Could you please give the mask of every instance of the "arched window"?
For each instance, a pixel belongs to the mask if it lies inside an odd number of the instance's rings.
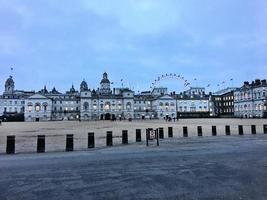
[[[163,102],[160,102],[159,105],[162,106],[163,106]]]
[[[48,103],[47,105],[46,101],[44,104],[43,102],[43,109],[45,113],[47,110]]]
[[[126,105],[126,109],[129,110],[131,109],[131,103],[129,101]]]
[[[32,112],[33,107],[32,104],[33,103],[28,103],[27,107],[28,105],[28,112]]]
[[[109,111],[111,106],[109,105],[111,105],[110,102],[106,102],[104,108],[104,109],[108,111],[108,109]]]
[[[38,112],[41,110],[41,106],[40,103],[36,103],[35,106],[35,111]]]
[[[88,102],[84,102],[84,103],[83,107],[84,105],[84,110],[87,111],[88,111],[89,107],[89,103]]]

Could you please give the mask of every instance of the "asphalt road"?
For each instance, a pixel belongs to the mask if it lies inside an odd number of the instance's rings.
[[[184,199],[228,199],[258,199],[267,200],[267,135],[246,135],[244,136],[229,136],[194,138],[164,139],[158,148],[153,142],[148,148],[144,143],[76,152],[67,152],[35,154],[0,155],[0,200],[15,200],[47,199],[51,200],[58,199],[71,200],[76,199],[80,200],[87,199]]]

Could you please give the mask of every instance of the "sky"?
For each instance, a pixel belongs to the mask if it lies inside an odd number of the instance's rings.
[[[14,78],[16,89],[39,91],[45,84],[50,91],[54,86],[61,92],[68,91],[73,83],[77,90],[81,82],[84,78],[91,89],[99,87],[103,72],[107,72],[113,87],[120,87],[123,81],[123,85],[135,90],[149,90],[153,81],[163,74],[178,73],[193,86],[203,86],[212,85],[206,90],[213,91],[230,86],[240,87],[244,81],[251,81],[257,78],[263,79],[267,78],[267,0],[141,0],[22,0],[0,0],[0,92],[3,93],[5,81],[11,73]],[[182,91],[186,89],[183,80],[177,79],[163,79],[157,86],[168,86],[170,91]]]

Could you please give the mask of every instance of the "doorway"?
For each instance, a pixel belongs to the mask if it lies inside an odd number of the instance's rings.
[[[110,113],[106,113],[105,116],[105,120],[111,120],[111,114]]]

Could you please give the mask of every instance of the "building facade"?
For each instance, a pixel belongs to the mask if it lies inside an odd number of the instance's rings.
[[[266,80],[261,80],[257,79],[251,83],[247,82],[244,82],[244,84],[241,88],[237,89],[234,93],[234,114],[236,117],[251,118],[266,118],[267,116],[267,98],[266,94],[267,90],[267,85]]]
[[[217,92],[212,95],[212,99],[213,115],[215,117],[234,117],[234,91],[238,88],[234,88],[230,87],[231,88],[226,88]]]
[[[80,85],[80,90],[78,91],[72,86],[68,92],[61,93],[54,88],[49,92],[46,87],[37,92],[32,91],[30,92],[19,90],[15,90],[15,84],[13,77],[9,77],[5,84],[5,90],[2,96],[0,96],[0,115],[3,118],[10,118],[11,115],[22,115],[25,121],[38,121],[61,120],[80,120],[84,121],[89,120],[142,119],[159,119],[174,118],[188,116],[194,117],[201,116],[209,116],[209,96],[205,95],[203,87],[198,93],[188,91],[178,95],[174,93],[168,94],[167,88],[160,87],[155,88],[151,91],[143,92],[136,94],[131,90],[127,88],[115,88],[111,89],[111,84],[107,73],[104,73],[100,84],[100,88],[96,90],[89,88],[87,83],[84,79]]]
[[[205,94],[205,88],[196,87],[192,87],[188,90],[178,94],[174,92],[168,93],[167,88],[161,87],[155,88],[151,91],[145,91],[138,94],[128,88],[111,88],[111,83],[106,72],[100,82],[100,88],[91,90],[85,80],[81,82],[79,90],[76,90],[73,85],[69,90],[64,93],[57,91],[55,87],[50,91],[47,90],[46,86],[38,92],[30,91],[15,90],[15,82],[11,76],[5,81],[5,89],[3,93],[0,97],[0,118],[10,120],[38,121],[63,120],[105,120],[128,119],[165,119],[184,118],[207,117],[267,117],[266,110],[267,99],[266,98],[266,91],[267,87],[266,80],[259,80],[253,81],[250,85],[247,81],[241,88],[228,88],[213,94]]]

